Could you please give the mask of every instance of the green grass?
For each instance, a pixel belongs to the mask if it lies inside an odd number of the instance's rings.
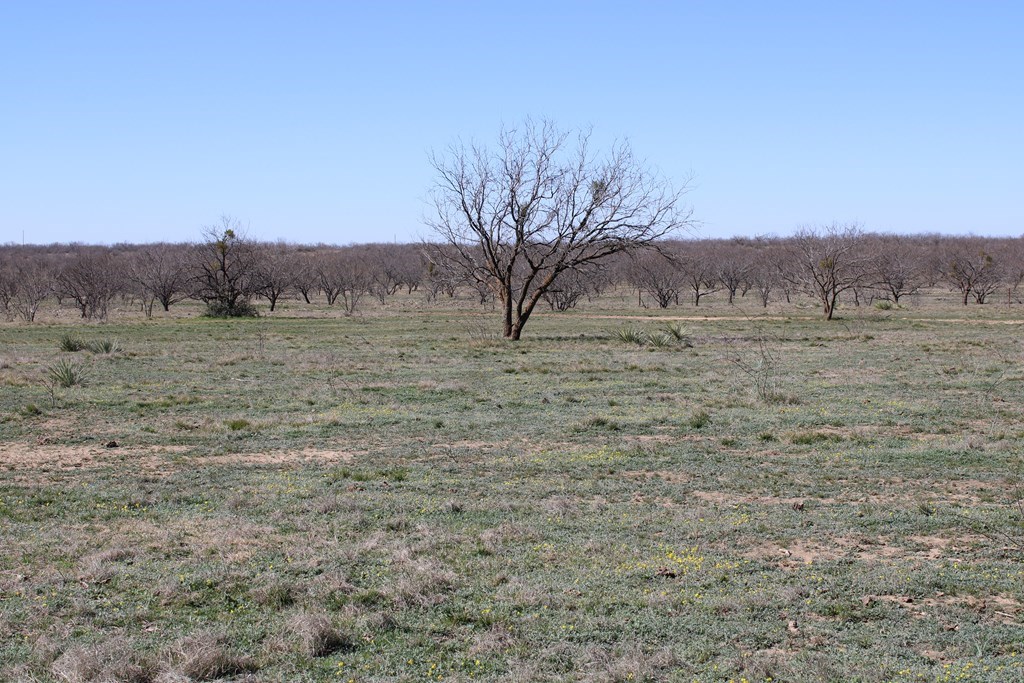
[[[1024,674],[1020,635],[1024,597],[1024,526],[1012,503],[1023,465],[1020,326],[996,322],[1018,312],[909,303],[882,315],[867,307],[831,324],[796,310],[759,321],[763,335],[741,311],[711,302],[685,330],[692,347],[630,344],[610,333],[609,315],[644,316],[644,328],[665,330],[683,310],[639,311],[623,302],[532,318],[526,340],[510,345],[476,332],[499,321],[467,300],[453,308],[422,309],[412,298],[357,318],[325,317],[296,303],[261,320],[143,319],[116,313],[101,329],[126,351],[90,356],[89,383],[62,394],[54,409],[39,378],[62,357],[58,340],[90,325],[0,325],[0,544],[0,680],[153,680],[160,673],[273,681],[513,680],[848,681],[1019,680]],[[757,358],[759,335],[772,340],[784,402],[765,402],[721,349]]]

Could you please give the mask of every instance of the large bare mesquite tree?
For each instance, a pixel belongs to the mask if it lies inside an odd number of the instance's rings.
[[[955,238],[945,244],[942,275],[947,282],[962,295],[962,304],[966,306],[971,295],[978,304],[984,304],[989,296],[1001,286],[1004,280],[1004,275],[1002,266],[993,256],[994,249],[982,239],[971,237],[966,238]]]
[[[626,276],[629,282],[637,291],[639,305],[646,307],[643,300],[644,293],[654,299],[660,308],[667,308],[674,303],[678,305],[680,292],[686,287],[685,275],[674,256],[672,247],[665,247],[658,250],[650,250],[635,256],[632,260]]]
[[[916,293],[922,285],[922,260],[909,238],[896,235],[876,235],[871,238],[867,246],[870,262],[871,278],[884,297],[898,305],[902,297]]]
[[[431,162],[438,176],[431,195],[433,211],[426,221],[447,248],[434,250],[433,258],[450,260],[469,280],[491,289],[502,307],[504,337],[517,341],[537,303],[565,272],[589,269],[611,254],[638,249],[691,223],[691,210],[681,201],[686,188],[676,189],[641,165],[626,144],[615,145],[605,157],[598,157],[591,151],[587,132],[572,137],[549,121],[527,122],[519,128],[502,130],[496,148],[454,143],[445,154],[432,154]]]
[[[204,241],[194,247],[192,259],[192,296],[205,302],[208,314],[217,317],[243,317],[257,314],[249,300],[257,293],[259,268],[258,253],[254,243],[245,237],[240,222],[229,216],[221,216],[221,225],[207,226],[203,228]]]
[[[123,290],[123,273],[113,252],[100,248],[77,247],[67,258],[56,275],[56,286],[62,295],[74,301],[83,318],[106,320],[110,302]]]
[[[822,305],[825,318],[829,320],[833,318],[838,297],[843,292],[864,284],[869,276],[869,259],[864,246],[864,233],[857,225],[843,225],[835,223],[821,229],[806,228],[799,230],[790,242],[790,250],[788,275],[793,283],[818,300]]]
[[[132,255],[128,265],[127,276],[143,300],[147,316],[151,317],[153,301],[158,301],[165,312],[169,310],[170,306],[183,300],[187,297],[189,277],[187,254],[182,246],[171,244],[154,244],[142,248]]]

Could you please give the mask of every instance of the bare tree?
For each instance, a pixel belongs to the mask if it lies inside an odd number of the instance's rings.
[[[684,274],[679,265],[670,255],[671,250],[666,248],[650,250],[636,254],[632,260],[627,276],[631,285],[638,291],[638,302],[646,308],[641,297],[645,294],[652,297],[662,310],[679,301],[679,295],[685,286]]]
[[[340,299],[346,316],[350,316],[355,312],[362,297],[370,291],[373,277],[372,268],[368,265],[359,250],[352,247],[343,247],[322,255],[318,260],[317,269],[320,280],[320,287],[331,306]]]
[[[363,295],[371,291],[373,279],[373,273],[371,268],[355,249],[343,249],[341,253],[344,267],[339,270],[341,276],[339,281],[341,298],[345,315],[350,316],[354,314]]]
[[[575,308],[578,303],[588,291],[588,280],[580,271],[572,270],[567,272],[561,277],[544,293],[543,298],[548,304],[551,310],[563,312]]]
[[[12,306],[12,302],[17,290],[17,282],[15,277],[14,268],[9,258],[0,258],[0,308],[3,312],[6,320],[11,321],[14,317],[14,311]]]
[[[304,249],[292,254],[291,259],[291,267],[293,271],[293,279],[295,288],[302,296],[306,304],[312,304],[310,296],[316,293],[319,287],[319,275],[317,267],[317,251]]]
[[[720,284],[714,256],[706,244],[693,244],[682,257],[679,261],[684,278],[693,296],[694,305],[699,306],[702,298],[719,290]]]
[[[74,301],[83,318],[106,320],[110,302],[122,291],[121,270],[115,262],[115,257],[110,250],[99,248],[84,248],[78,247],[67,259],[57,273],[56,286],[63,296]]]
[[[418,289],[425,275],[425,261],[421,248],[417,245],[395,245],[392,256],[393,263],[392,267],[397,282],[406,289],[409,295]]]
[[[728,294],[728,301],[730,305],[734,304],[737,292],[750,280],[750,273],[753,266],[751,250],[736,239],[710,246],[717,279]]]
[[[295,288],[296,274],[296,263],[288,246],[281,242],[271,244],[260,244],[256,246],[256,261],[255,294],[268,300],[270,312],[275,311],[277,303],[281,298],[286,296]]]
[[[426,261],[425,276],[428,300],[432,301],[436,300],[439,294],[444,293],[450,298],[454,297],[457,289],[464,280],[463,272],[459,264],[457,251],[445,245],[426,245],[424,252]]]
[[[977,303],[984,304],[989,295],[998,289],[1003,280],[1001,269],[992,254],[992,249],[978,239],[973,238],[955,239],[947,243],[943,256],[944,269],[942,273],[945,280],[962,295],[962,304],[966,306],[970,297],[974,297]]]
[[[897,304],[902,296],[914,294],[920,288],[922,281],[921,272],[922,260],[909,240],[899,236],[887,235],[873,238],[869,245],[871,278],[886,298]]]
[[[195,247],[192,257],[192,296],[205,302],[209,314],[218,317],[232,317],[251,316],[257,314],[250,301],[256,292],[258,281],[258,258],[255,246],[245,235],[240,222],[229,216],[222,216],[220,225],[205,226],[203,230],[204,241]]]
[[[344,277],[343,272],[345,265],[338,249],[318,254],[314,266],[318,281],[318,287],[325,297],[329,306],[333,306],[341,291],[341,281]]]
[[[33,322],[42,303],[54,293],[55,280],[52,268],[38,258],[26,258],[13,267],[13,280],[16,284],[10,304],[13,311],[26,322]]]
[[[613,254],[642,247],[691,223],[691,211],[682,205],[682,194],[643,167],[625,144],[616,145],[604,159],[596,159],[589,147],[588,134],[580,134],[573,150],[567,142],[569,135],[547,121],[536,124],[528,121],[519,129],[502,130],[496,152],[477,146],[452,145],[445,156],[433,155],[430,160],[438,176],[432,195],[434,215],[426,221],[450,249],[436,252],[438,258],[450,258],[469,279],[491,288],[502,306],[504,337],[517,341],[538,301],[567,271],[582,270]]]
[[[151,316],[153,301],[158,301],[165,312],[169,310],[170,306],[187,298],[189,271],[185,253],[179,245],[165,244],[155,244],[143,248],[131,255],[127,273],[128,280],[136,287],[144,302],[150,302],[146,309],[147,317]]]
[[[833,318],[839,294],[864,283],[868,272],[866,266],[867,256],[863,248],[864,234],[858,226],[833,224],[819,230],[807,228],[802,229],[790,240],[790,279],[822,304],[824,317],[829,320]]]
[[[743,285],[756,290],[760,302],[763,308],[767,308],[773,293],[779,289],[785,281],[782,274],[787,270],[785,262],[786,252],[780,245],[778,238],[758,237],[752,243],[751,265],[746,274],[747,282]]]

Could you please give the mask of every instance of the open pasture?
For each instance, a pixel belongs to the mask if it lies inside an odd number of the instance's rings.
[[[495,314],[470,303],[424,308],[412,298],[349,319],[290,303],[270,316],[248,321],[116,314],[104,325],[53,320],[0,327],[0,679],[16,681],[557,681],[1024,681],[1024,524],[1020,508],[1024,398],[1020,306],[962,306],[921,295],[899,310],[842,309],[842,319],[825,323],[816,308],[758,309],[712,304],[650,312],[623,301],[536,316],[521,343],[502,341]],[[84,383],[61,388],[46,374],[61,362],[84,375]],[[99,348],[61,351],[65,334]]]

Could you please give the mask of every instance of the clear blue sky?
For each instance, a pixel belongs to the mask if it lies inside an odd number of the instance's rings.
[[[457,138],[491,141],[502,124],[546,116],[566,127],[591,126],[599,143],[628,137],[636,153],[672,179],[696,175],[691,201],[705,237],[791,232],[796,226],[855,220],[871,231],[1024,234],[1024,6],[1022,2],[555,2],[261,2],[188,1],[0,2],[0,242],[78,241],[103,243],[193,239],[224,212],[242,219],[255,237],[307,242],[408,241],[428,234],[419,222],[432,176],[426,155]]]

